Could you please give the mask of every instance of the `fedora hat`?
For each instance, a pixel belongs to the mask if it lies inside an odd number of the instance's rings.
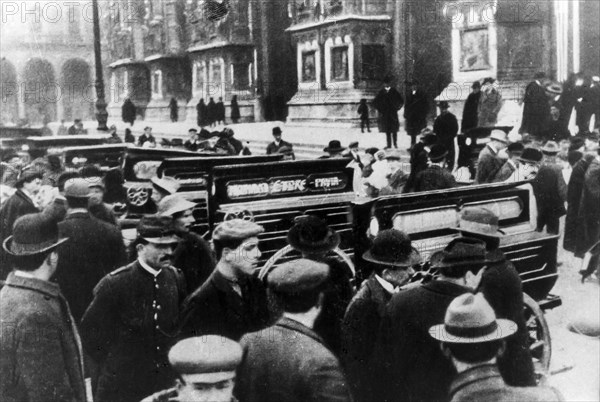
[[[560,149],[559,145],[554,141],[547,141],[545,145],[541,148],[542,153],[547,154],[553,155],[559,153]]]
[[[339,140],[331,140],[328,145],[328,146],[323,149],[324,152],[331,152],[333,153],[340,152],[346,149],[346,148],[341,146],[341,144]]]
[[[291,247],[301,252],[314,253],[326,252],[334,249],[340,244],[340,238],[339,234],[329,227],[325,221],[313,215],[306,215],[296,218],[296,224],[288,231],[287,239]]]
[[[445,146],[444,146],[440,144],[435,144],[431,146],[431,150],[429,154],[429,158],[432,162],[437,163],[435,162],[440,162],[448,155],[448,151]]]
[[[519,160],[524,163],[535,164],[539,163],[543,158],[543,154],[538,149],[532,148],[525,148],[523,151],[522,155],[520,156]]]
[[[142,238],[150,243],[157,244],[170,244],[179,242],[180,240],[175,234],[172,217],[168,216],[143,216],[139,222],[137,228],[137,234],[139,238]]]
[[[69,239],[67,238],[59,238],[58,226],[55,220],[42,213],[34,213],[25,215],[17,219],[14,225],[13,234],[6,239],[3,243],[3,248],[10,256],[19,257],[31,256],[48,252]]]
[[[165,197],[159,202],[158,207],[157,214],[164,216],[172,216],[177,213],[185,211],[194,208],[196,204],[187,200],[180,195],[176,194],[172,194]]]
[[[435,254],[431,257],[433,267],[438,269],[457,267],[468,267],[472,266],[483,265],[488,262],[486,250],[486,244],[482,240],[466,237],[460,237],[451,241],[444,250]]]
[[[490,140],[495,140],[504,143],[508,143],[507,134],[505,131],[498,129],[494,129],[493,131],[492,129],[490,136]]]
[[[505,233],[499,229],[499,218],[493,212],[488,209],[479,207],[468,207],[461,211],[459,223],[459,229],[461,232],[482,235],[492,237],[499,237]]]
[[[422,262],[420,254],[412,245],[409,236],[403,232],[395,229],[388,229],[382,231],[376,236],[370,249],[363,254],[362,258],[366,261],[381,265],[385,265],[399,267],[408,267],[416,265]]]
[[[494,311],[482,293],[473,294],[471,293],[466,293],[454,299],[447,308],[443,324],[439,324],[431,327],[429,331],[430,336],[439,341],[447,343],[479,343],[495,341],[506,338],[514,334],[517,330],[517,326],[515,322],[507,319],[497,319]]]

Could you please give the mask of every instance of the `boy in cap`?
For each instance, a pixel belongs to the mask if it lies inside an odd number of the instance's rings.
[[[541,150],[544,155],[544,159],[532,184],[538,209],[537,226],[536,230],[540,232],[546,227],[549,234],[559,234],[559,221],[560,217],[566,214],[565,204],[567,192],[566,184],[562,172],[562,166],[558,163],[556,157],[559,151],[558,143],[552,141],[548,141]]]
[[[241,341],[244,352],[244,359],[238,371],[239,378],[235,388],[235,395],[243,401],[258,402],[351,401],[342,370],[337,359],[327,347],[322,339],[314,330],[315,322],[322,310],[324,294],[329,273],[329,267],[325,264],[305,259],[297,259],[279,265],[268,274],[266,282],[283,311],[283,317],[274,325],[257,332],[246,334]]]
[[[373,400],[402,401],[447,401],[447,391],[455,373],[451,363],[447,361],[436,342],[428,336],[428,331],[431,326],[442,321],[447,307],[454,298],[464,293],[471,292],[479,286],[487,261],[485,243],[475,239],[462,237],[452,240],[444,250],[435,254],[431,259],[433,267],[438,269],[439,275],[435,279],[420,286],[402,291],[394,295],[387,306],[382,321],[374,355],[375,367],[374,373],[375,383]]]
[[[429,167],[428,167],[417,175],[415,181],[414,192],[425,191],[431,191],[451,188],[456,186],[456,181],[454,177],[447,168],[446,170],[449,153],[445,146],[440,144],[435,144],[431,149],[428,156],[430,161]]]
[[[179,323],[180,307],[186,295],[185,282],[182,272],[171,265],[174,248],[179,240],[175,235],[171,217],[143,216],[137,227],[137,238],[133,245],[137,254],[137,260],[103,277],[94,290],[94,298],[84,316],[80,327],[84,349],[98,366],[99,371],[94,400],[100,402],[138,401],[149,394],[170,386],[176,377],[168,363],[167,352],[175,340]]]
[[[264,328],[270,323],[270,318],[265,288],[255,273],[261,253],[258,247],[259,242],[258,235],[264,232],[263,227],[255,223],[240,219],[235,219],[221,222],[213,231],[212,240],[218,261],[216,267],[206,282],[189,296],[183,309],[182,336],[186,337],[213,334],[220,335],[237,341],[246,333]]]
[[[432,326],[429,331],[429,335],[440,343],[441,350],[452,363],[458,373],[450,387],[450,402],[473,401],[488,401],[492,402],[511,401],[564,401],[563,397],[557,390],[547,387],[515,387],[507,385],[500,374],[496,364],[498,358],[504,353],[506,339],[515,333],[516,323],[505,319],[498,319],[482,293],[474,294],[467,293],[457,297],[449,305],[444,318],[444,323]]]
[[[499,152],[507,147],[508,143],[507,133],[498,129],[492,129],[490,136],[490,140],[480,152],[476,165],[476,172],[475,183],[478,184],[491,183],[497,173],[501,168],[504,163],[503,159],[499,157]]]
[[[158,206],[158,214],[172,217],[176,233],[181,239],[174,252],[173,265],[183,271],[186,281],[187,293],[191,294],[205,282],[213,271],[216,264],[213,252],[208,242],[198,235],[190,230],[192,225],[195,221],[192,211],[196,204],[185,199],[180,195],[175,194],[167,196],[161,200]]]
[[[401,287],[408,283],[415,271],[412,267],[422,262],[417,250],[412,246],[410,238],[403,232],[393,229],[388,229],[380,232],[373,241],[373,245],[362,257],[374,271],[364,283],[351,301],[346,311],[342,327],[342,358],[353,394],[357,402],[370,401],[372,397],[372,363],[371,358],[375,345],[380,322],[386,306],[393,294],[397,293]]]
[[[46,215],[38,213],[23,216],[16,220],[13,234],[4,241],[3,249],[9,255],[14,269],[9,275],[0,293],[0,315],[3,325],[0,335],[0,393],[4,401],[86,401],[82,355],[79,336],[67,303],[61,293],[59,286],[50,280],[56,271],[58,256],[56,248],[68,239],[59,237],[58,229],[55,221]]]
[[[169,402],[175,400],[183,402],[234,402],[233,391],[236,375],[236,370],[242,359],[242,348],[238,343],[227,338],[214,335],[209,335],[202,337],[196,337],[184,339],[173,346],[169,352],[168,358],[172,368],[178,373],[179,378],[176,382],[176,386],[156,393],[142,400],[142,402]]]

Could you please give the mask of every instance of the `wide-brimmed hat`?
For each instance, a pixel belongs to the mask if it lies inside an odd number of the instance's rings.
[[[158,207],[157,214],[167,216],[172,216],[177,213],[189,210],[195,207],[196,204],[187,200],[182,196],[178,194],[172,194],[165,197],[159,202]]]
[[[545,86],[546,93],[547,92],[554,95],[558,95],[562,94],[563,90],[563,86],[561,84],[554,82],[550,83]]]
[[[466,233],[470,233],[492,237],[499,237],[505,233],[499,229],[499,220],[498,216],[488,209],[480,207],[467,207],[461,211],[459,223],[459,231]]]
[[[382,231],[376,236],[370,249],[363,254],[362,258],[367,261],[377,264],[399,267],[408,267],[413,266],[422,262],[419,252],[414,248],[408,235],[401,231],[394,229],[388,229]]]
[[[156,176],[151,178],[152,185],[160,189],[160,190],[169,194],[173,194],[176,193],[180,186],[179,182],[175,179],[171,177],[167,176],[163,176],[162,179]]]
[[[448,155],[448,151],[444,145],[439,144],[435,144],[431,146],[431,149],[428,156],[429,156],[430,161],[435,163],[440,162]]]
[[[507,133],[504,131],[499,129],[495,129],[491,131],[490,136],[490,140],[495,140],[504,143],[508,143]]]
[[[433,326],[429,329],[430,336],[439,341],[447,343],[480,343],[494,341],[506,338],[514,334],[517,330],[517,326],[515,322],[505,319],[497,319],[493,309],[482,294],[465,293],[452,301],[446,311],[444,323]]]
[[[325,221],[313,215],[307,215],[296,218],[296,224],[288,231],[287,239],[292,248],[302,252],[313,253],[317,253],[329,251],[334,249],[340,244],[340,237],[338,233],[329,227]]]
[[[341,144],[339,140],[331,140],[328,145],[328,146],[323,149],[324,152],[330,152],[332,153],[341,152],[347,148],[341,146]]]
[[[45,214],[42,213],[26,214],[16,220],[13,229],[13,234],[3,241],[3,249],[10,255],[16,257],[20,257],[31,256],[48,252],[69,239],[67,238],[59,238],[59,232],[57,222]]]
[[[460,237],[451,241],[444,250],[435,254],[431,259],[433,267],[439,269],[450,268],[467,267],[480,265],[484,265],[488,262],[486,250],[486,244],[482,240],[466,237]]]
[[[524,163],[535,164],[539,163],[543,158],[543,156],[542,152],[537,149],[533,148],[525,148],[522,154],[519,158],[520,161]]]
[[[401,160],[402,156],[400,150],[396,149],[390,149],[385,152],[385,159],[388,160]]]
[[[553,155],[558,153],[559,151],[560,153],[560,146],[554,141],[547,141],[545,145],[541,148],[542,153],[547,154]]]
[[[137,228],[137,236],[153,244],[170,244],[179,242],[181,240],[175,234],[172,217],[166,216],[150,215],[152,216],[143,216],[139,222]]]

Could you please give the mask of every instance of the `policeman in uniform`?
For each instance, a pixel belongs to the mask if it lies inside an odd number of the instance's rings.
[[[181,271],[171,266],[173,251],[179,240],[174,234],[171,217],[145,216],[137,226],[138,236],[134,244],[138,257],[136,261],[105,276],[94,289],[94,298],[83,318],[81,325],[82,341],[85,350],[98,366],[98,379],[94,397],[95,402],[139,401],[150,393],[166,388],[172,384],[175,376],[167,360],[167,351],[174,342],[177,332],[180,307],[186,294],[185,280]]]
[[[242,359],[242,348],[237,342],[224,337],[212,335],[201,337],[187,338],[176,344],[170,351],[168,357],[172,367],[180,376],[174,387],[156,393],[142,400],[142,402],[202,402],[206,401],[215,402],[230,402],[235,400],[232,394],[236,374],[236,370]]]

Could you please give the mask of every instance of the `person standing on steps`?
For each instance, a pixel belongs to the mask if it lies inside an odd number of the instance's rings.
[[[398,112],[404,104],[404,100],[399,92],[391,86],[391,78],[387,77],[384,81],[384,86],[378,93],[373,102],[375,108],[379,114],[378,125],[379,131],[386,134],[386,140],[387,148],[391,148],[393,146],[397,149],[397,135],[400,125],[398,117]]]

